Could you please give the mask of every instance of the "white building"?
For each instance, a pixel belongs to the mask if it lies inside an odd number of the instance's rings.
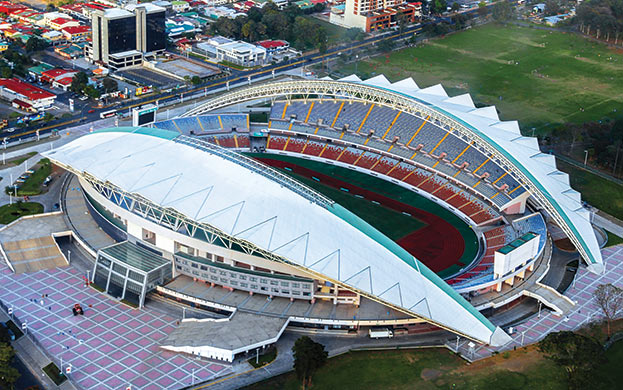
[[[263,65],[265,62],[267,57],[267,53],[266,49],[254,45],[243,41],[233,41],[216,46],[216,56],[219,61],[228,61],[243,66],[252,66]]]

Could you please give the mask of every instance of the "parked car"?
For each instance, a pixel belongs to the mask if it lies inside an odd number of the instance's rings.
[[[93,109],[89,109],[91,110],[88,110],[89,115],[90,114],[95,112],[95,110]]]

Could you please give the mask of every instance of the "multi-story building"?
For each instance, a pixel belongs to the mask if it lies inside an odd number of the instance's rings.
[[[346,0],[344,9],[337,8],[330,13],[330,22],[350,28],[356,27],[368,32],[386,29],[398,25],[401,18],[405,18],[408,23],[414,22],[416,17],[421,16],[421,3],[408,3],[403,0]]]
[[[147,3],[139,5],[132,4],[126,9],[115,8],[95,11],[92,15],[92,43],[87,48],[87,57],[93,62],[102,63],[114,69],[118,69],[142,64],[144,56],[151,56],[164,52],[166,43],[165,26],[165,9]]]

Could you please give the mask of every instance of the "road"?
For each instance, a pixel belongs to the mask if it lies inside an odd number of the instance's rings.
[[[114,109],[118,111],[124,111],[136,107],[158,101],[159,105],[179,101],[181,96],[186,99],[196,98],[228,85],[232,87],[239,86],[273,74],[277,75],[296,68],[318,64],[324,61],[335,58],[345,52],[349,52],[371,46],[388,39],[393,40],[403,39],[422,30],[422,25],[418,24],[406,28],[402,32],[387,33],[369,38],[361,41],[337,46],[329,49],[323,54],[315,53],[306,55],[289,61],[285,64],[268,65],[260,69],[242,71],[233,69],[227,77],[212,81],[196,86],[180,88],[174,91],[144,98],[116,104],[102,108],[93,108],[90,114],[90,107],[85,105],[79,108],[72,118],[51,121],[43,126],[30,127],[10,133],[6,132],[0,132],[0,139],[10,143],[32,137],[36,137],[38,131],[40,135],[54,131],[58,131],[80,123],[91,122],[100,119],[100,113]]]

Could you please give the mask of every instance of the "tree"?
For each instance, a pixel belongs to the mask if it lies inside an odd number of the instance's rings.
[[[89,97],[95,99],[99,98],[101,94],[99,90],[97,90],[94,86],[90,85],[86,85],[86,86],[83,90],[84,93]]]
[[[81,93],[85,88],[88,82],[88,76],[83,72],[78,72],[73,76],[71,85],[70,86],[70,90],[76,93]]]
[[[396,18],[397,20],[397,24],[399,28],[399,32],[402,37],[404,30],[409,22],[409,17],[403,13],[399,13]]]
[[[446,0],[433,0],[430,4],[430,13],[433,14],[440,14],[447,11],[447,4]]]
[[[611,334],[610,324],[612,320],[616,318],[623,310],[623,289],[622,289],[609,283],[599,285],[595,291],[594,296],[596,301],[606,318],[607,326],[607,332],[609,338]]]
[[[569,331],[562,331],[549,334],[542,340],[538,344],[539,351],[543,353],[547,359],[551,360],[566,370],[568,375],[568,384],[570,389],[584,389],[591,381],[590,373],[598,366],[604,362],[603,348],[598,342],[586,336]]]
[[[48,45],[44,40],[39,38],[35,36],[31,36],[28,40],[25,45],[25,48],[28,53],[30,53],[38,51],[45,49]]]
[[[14,384],[20,376],[19,371],[10,365],[13,359],[14,355],[14,351],[11,345],[7,343],[0,343],[0,388],[12,389]]]
[[[456,2],[454,2],[451,7],[451,11],[454,12],[455,12],[459,11],[460,7],[460,5]]]
[[[197,85],[201,84],[202,81],[200,77],[195,75],[191,78],[191,82],[193,85]]]
[[[560,3],[556,0],[546,0],[545,3],[544,14],[548,16],[555,15],[559,14],[561,10]]]
[[[389,52],[394,49],[395,43],[393,40],[382,40],[384,41],[379,42],[377,47],[380,52]]]
[[[488,11],[486,5],[487,4],[483,1],[482,1],[478,3],[478,8],[477,12],[479,16],[483,17],[487,15]]]
[[[112,78],[107,77],[103,79],[103,87],[105,92],[108,93],[113,92],[118,90],[118,85],[117,81],[112,79]]]
[[[498,1],[493,5],[492,10],[492,15],[495,21],[503,21],[508,20],[512,17],[513,13],[513,8],[508,1]]]
[[[323,365],[325,364],[328,354],[323,345],[315,342],[307,336],[304,336],[297,339],[292,349],[294,356],[294,368],[298,378],[302,381],[303,389],[310,385],[313,374]]]

